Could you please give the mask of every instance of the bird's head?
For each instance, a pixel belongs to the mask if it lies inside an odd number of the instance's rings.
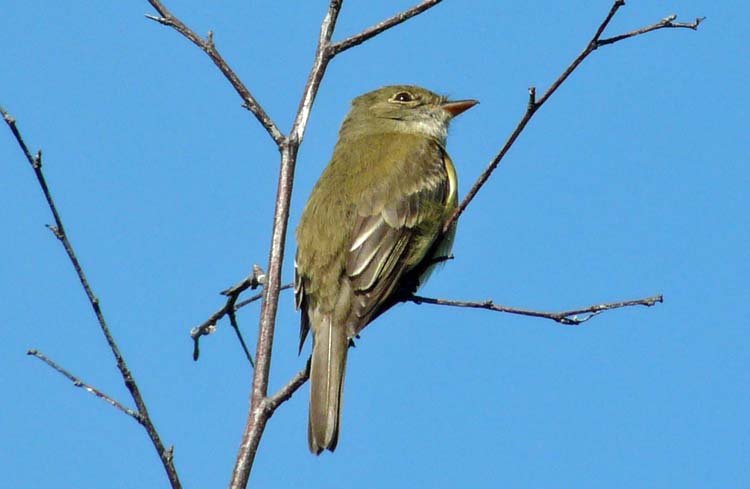
[[[466,100],[450,101],[445,97],[418,86],[406,85],[394,85],[380,88],[362,95],[353,100],[351,109],[342,127],[342,131],[349,129],[353,132],[366,134],[377,133],[397,132],[418,134],[433,137],[444,143],[451,119],[477,104],[477,100]]]

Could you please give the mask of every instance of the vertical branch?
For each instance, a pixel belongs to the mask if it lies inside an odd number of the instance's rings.
[[[229,487],[239,489],[246,487],[260,440],[273,408],[267,397],[270,367],[275,326],[281,282],[281,276],[296,161],[299,148],[319,86],[331,57],[330,42],[342,4],[342,0],[331,0],[325,17],[321,25],[320,34],[312,68],[305,87],[296,118],[289,136],[279,145],[281,160],[272,232],[269,262],[261,312],[251,399],[250,411],[243,435]]]

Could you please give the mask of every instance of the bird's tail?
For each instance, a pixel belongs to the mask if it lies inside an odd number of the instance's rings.
[[[348,343],[346,327],[340,324],[334,324],[332,314],[321,316],[322,321],[313,324],[313,348],[310,377],[311,389],[309,413],[308,438],[310,451],[315,454],[319,454],[325,449],[333,451],[337,445],[341,415],[341,409]]]

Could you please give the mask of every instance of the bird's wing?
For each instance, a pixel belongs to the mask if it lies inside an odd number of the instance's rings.
[[[426,149],[431,153],[430,163],[418,171],[392,172],[393,178],[387,185],[375,186],[362,196],[362,204],[358,208],[344,272],[351,284],[354,297],[349,321],[350,335],[355,335],[371,321],[394,304],[400,291],[410,292],[416,289],[418,277],[404,277],[426,259],[440,233],[451,188],[445,160],[447,156],[439,145],[435,144]],[[414,165],[409,161],[403,161],[404,165]]]

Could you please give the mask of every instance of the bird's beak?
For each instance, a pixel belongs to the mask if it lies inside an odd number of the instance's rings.
[[[450,101],[443,103],[440,107],[451,115],[451,117],[455,117],[479,103],[477,100],[470,99],[468,100]]]

